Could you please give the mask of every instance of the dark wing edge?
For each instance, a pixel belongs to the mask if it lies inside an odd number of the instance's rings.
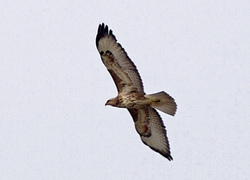
[[[168,141],[166,129],[160,116],[156,110],[154,108],[148,107],[148,109],[146,112],[148,120],[149,118],[147,131],[143,134],[139,131],[142,131],[137,129],[139,128],[137,126],[136,129],[141,138],[142,142],[153,150],[157,152],[170,161],[173,160],[173,159],[171,155],[169,141]],[[139,110],[135,109],[128,109],[128,110],[132,117],[135,123],[138,121],[143,121],[144,124],[145,120],[139,120],[138,116]],[[141,114],[140,117],[142,117]],[[162,147],[159,146],[164,146]]]
[[[110,38],[111,36],[112,40],[116,43],[116,48],[120,50],[118,51],[116,49],[116,53],[118,52],[121,53],[122,54],[121,57],[126,57],[124,58],[115,57],[117,55],[111,51],[108,52],[114,55],[114,59],[112,59],[117,61],[114,63],[117,63],[119,68],[126,73],[127,73],[129,78],[139,92],[143,92],[144,93],[142,80],[137,69],[135,65],[131,60],[128,55],[124,48],[122,47],[120,43],[118,43],[116,38],[113,34],[112,30],[111,29],[109,30],[108,26],[103,23],[101,25],[100,23],[97,31],[96,42],[96,46],[101,56],[107,52],[99,51],[99,43],[102,38],[106,38],[107,36],[107,42]],[[122,84],[123,85],[119,85],[119,81],[122,79],[117,73],[113,71],[108,69],[108,70],[112,77],[117,87],[118,92],[120,92],[122,86],[122,89],[124,85]]]
[[[112,36],[115,41],[117,41],[115,36],[113,34],[112,30],[109,30],[108,26],[103,23],[101,24],[99,24],[99,25],[96,38],[96,46],[98,49],[98,43],[100,39],[106,36],[110,36],[108,35]]]

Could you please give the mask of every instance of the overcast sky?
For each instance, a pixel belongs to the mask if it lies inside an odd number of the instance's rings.
[[[0,179],[7,180],[22,179],[26,180],[43,179],[75,179],[145,179],[188,179],[250,179],[250,122],[249,118],[250,90],[250,6],[249,0],[241,1],[214,0],[206,1],[185,0],[169,1],[82,1],[16,1],[0,1],[0,170]],[[117,95],[115,86],[100,58],[95,46],[95,38],[98,25],[103,22],[108,25],[136,65],[142,77],[146,93],[153,93],[164,90],[176,99],[178,106],[176,117],[172,117],[160,112],[167,130],[173,161],[169,161],[143,144],[134,127],[133,121],[127,110],[104,106],[106,100]]]

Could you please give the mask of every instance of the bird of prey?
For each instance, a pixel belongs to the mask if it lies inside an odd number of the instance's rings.
[[[105,105],[110,105],[116,107],[123,108],[127,108],[133,119],[135,126],[136,130],[140,136],[143,143],[169,160],[173,160],[172,156],[171,156],[169,143],[166,134],[166,130],[162,120],[156,109],[168,114],[174,116],[177,108],[175,101],[170,95],[163,91],[153,94],[145,94],[142,81],[137,69],[135,65],[128,56],[123,47],[117,42],[116,38],[113,34],[112,30],[109,30],[108,26],[103,23],[99,25],[96,38],[96,45],[99,53],[103,62],[113,79],[117,88],[118,93],[117,97],[108,100]]]

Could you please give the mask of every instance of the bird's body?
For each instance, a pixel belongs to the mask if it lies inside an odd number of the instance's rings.
[[[96,45],[99,52],[102,60],[107,69],[111,75],[116,85],[118,92],[117,97],[109,99],[106,103],[106,105],[110,105],[116,107],[123,108],[127,108],[133,119],[135,124],[135,127],[143,142],[145,144],[155,151],[158,152],[169,160],[173,160],[170,151],[169,144],[165,128],[160,116],[154,108],[155,108],[170,115],[174,115],[176,111],[177,106],[173,98],[163,91],[158,93],[152,94],[147,95],[144,90],[141,78],[136,67],[120,44],[117,41],[111,30],[108,29],[108,26],[101,24],[98,29],[96,40]]]

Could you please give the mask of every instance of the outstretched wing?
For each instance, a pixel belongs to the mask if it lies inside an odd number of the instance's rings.
[[[96,45],[99,52],[102,60],[112,77],[116,85],[118,92],[120,92],[125,88],[129,86],[132,86],[132,88],[139,92],[143,92],[144,94],[142,81],[137,69],[133,62],[130,59],[125,51],[122,47],[117,41],[111,30],[109,30],[107,24],[105,27],[104,23],[103,23],[99,25],[99,26],[96,38]]]
[[[135,125],[135,127],[141,138],[142,142],[148,146],[152,149],[168,159],[169,160],[173,160],[173,159],[170,152],[170,148],[167,136],[166,135],[166,130],[164,125],[160,116],[155,109],[149,106],[143,109],[128,109],[130,113],[133,118]]]

